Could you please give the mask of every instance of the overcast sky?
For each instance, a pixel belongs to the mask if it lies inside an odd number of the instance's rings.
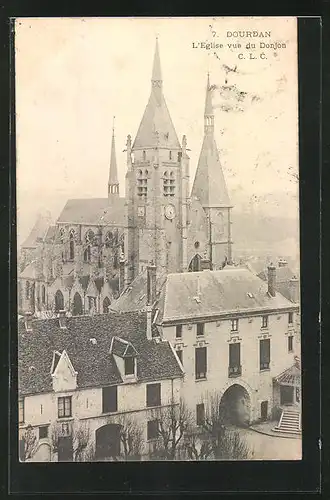
[[[228,101],[218,90],[214,90],[216,137],[229,190],[236,203],[256,200],[266,210],[295,216],[298,208],[297,185],[292,176],[298,167],[297,126],[297,71],[296,18],[210,18],[124,19],[120,18],[58,19],[19,19],[16,24],[17,197],[19,239],[25,238],[39,208],[50,208],[55,218],[67,198],[106,197],[109,168],[112,122],[115,114],[115,129],[120,188],[123,196],[126,166],[124,149],[128,133],[134,139],[150,93],[150,81],[156,34],[158,35],[165,96],[179,139],[186,133],[191,160],[191,184],[195,172],[202,140],[206,75],[209,70],[211,83],[219,86],[225,83],[226,74],[223,64],[238,70],[227,74],[227,85],[236,85],[239,90],[247,93],[240,104],[241,111],[222,111],[221,106]],[[243,39],[241,49],[231,49],[226,45],[238,40],[226,37],[227,32],[239,30],[271,31],[271,38]],[[248,42],[286,43],[286,48],[259,50],[246,50],[244,45]],[[223,43],[225,48],[212,50],[193,48],[193,42]],[[267,61],[259,58],[260,52],[266,53]],[[251,51],[256,59],[248,60]],[[271,193],[277,202],[271,203]],[[244,60],[237,58],[243,52]]]

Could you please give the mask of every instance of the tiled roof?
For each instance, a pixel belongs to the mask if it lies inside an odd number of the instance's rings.
[[[88,275],[84,276],[79,277],[79,281],[81,285],[84,290],[87,290],[90,279],[90,276]]]
[[[77,379],[78,388],[94,387],[115,384],[120,384],[122,380],[114,359],[110,354],[111,341],[114,335],[130,342],[138,352],[137,363],[137,373],[138,381],[159,380],[182,376],[182,372],[168,342],[148,340],[146,336],[146,313],[110,314],[90,316],[67,317],[67,329],[61,329],[57,318],[52,319],[32,320],[32,332],[26,332],[23,318],[19,322],[18,333],[19,363],[19,390],[22,395],[52,391],[52,378],[50,374],[54,351],[63,352],[65,349],[77,373]]]
[[[240,268],[226,268],[220,271],[211,271],[207,270],[200,272],[168,274],[166,285],[162,291],[164,298],[163,322],[174,320],[213,316],[237,312],[267,310],[284,308],[297,309],[293,304],[279,293],[273,298],[268,293],[268,285],[248,270]]]
[[[133,281],[123,292],[116,301],[111,304],[111,310],[118,312],[124,312],[137,311],[145,309],[147,302],[147,271],[145,270],[139,274]],[[157,290],[161,289],[166,279],[166,276],[158,278],[156,285]]]
[[[119,198],[113,199],[111,205],[107,197],[101,199],[74,199],[68,200],[57,221],[57,222],[62,223],[91,224],[124,226],[125,222],[125,204],[126,202],[124,198]]]
[[[274,377],[275,381],[279,383],[279,384],[288,385],[300,385],[301,377],[301,372],[300,367],[298,363],[295,363],[294,365],[287,369],[279,375],[276,377]]]

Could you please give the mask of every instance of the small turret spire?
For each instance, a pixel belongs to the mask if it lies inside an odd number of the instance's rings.
[[[207,74],[207,79],[206,96],[205,101],[204,122],[204,130],[205,134],[208,133],[213,133],[214,127],[214,115],[212,101],[212,90],[210,85],[210,81],[209,72]]]
[[[116,151],[115,148],[115,136],[114,129],[115,115],[113,118],[112,136],[111,151],[110,164],[110,168],[108,186],[108,196],[109,200],[119,197],[119,185],[117,171]]]
[[[159,50],[158,39],[158,35],[156,38],[155,52],[154,57],[152,74],[152,78],[151,78],[153,86],[161,86],[162,82],[162,78],[160,61]]]

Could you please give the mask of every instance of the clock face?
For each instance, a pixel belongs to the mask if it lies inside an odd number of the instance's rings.
[[[140,206],[139,208],[138,206],[138,216],[140,217],[144,217],[145,213],[145,208],[144,206]]]
[[[165,217],[170,220],[172,220],[175,216],[175,207],[172,205],[169,205],[165,206]]]

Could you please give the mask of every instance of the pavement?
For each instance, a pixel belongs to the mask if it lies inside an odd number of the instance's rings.
[[[266,422],[264,423],[255,425],[252,427],[237,429],[245,440],[251,450],[252,460],[302,460],[302,443],[301,436],[297,436],[285,435],[285,440],[282,434],[272,431],[276,424],[275,422]]]
[[[256,432],[267,435],[276,437],[292,439],[300,439],[301,441],[301,435],[292,433],[285,433],[273,430],[277,424],[275,421],[267,421],[265,422],[264,422],[252,425],[249,428]]]

